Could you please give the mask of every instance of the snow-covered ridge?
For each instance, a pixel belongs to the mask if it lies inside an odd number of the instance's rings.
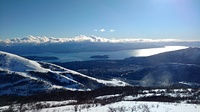
[[[63,38],[49,37],[43,36],[45,37],[35,36],[30,35],[30,36],[23,38],[16,38],[12,39],[0,40],[0,43],[12,44],[21,43],[34,43],[38,44],[45,43],[58,43],[75,42],[102,42],[106,43],[104,42],[111,43],[132,43],[137,42],[135,43],[142,42],[192,42],[192,40],[187,40],[171,39],[144,39],[130,38],[118,39],[114,38],[110,39],[102,37],[92,36],[87,36],[83,35],[77,36],[73,38]]]
[[[116,94],[112,95],[109,95],[99,96],[94,99],[101,99],[101,100],[110,98],[115,97],[121,96],[121,94]]]
[[[65,68],[51,63],[46,63],[48,64],[59,68],[67,72],[64,73],[71,73],[75,75],[78,75],[82,77],[87,78],[91,80],[96,81],[96,82],[104,84],[108,86],[128,86],[129,84],[125,82],[115,79],[113,79],[109,81],[105,80],[97,79],[93,77],[88,76],[78,72],[68,69]]]
[[[47,70],[41,67],[41,65],[35,61],[29,60],[14,54],[9,53],[1,51],[0,52],[0,69],[10,70],[11,71],[22,72],[32,70],[43,72],[47,72]]]
[[[0,95],[5,94],[15,94],[24,95],[29,94],[26,92],[27,88],[31,91],[37,92],[38,91],[46,91],[54,89],[80,90],[82,91],[85,90],[90,90],[96,88],[100,86],[124,86],[128,85],[128,84],[119,80],[114,79],[110,81],[98,79],[91,77],[88,76],[66,68],[53,64],[50,63],[33,61],[19,56],[14,54],[9,53],[0,51],[0,78],[1,76],[0,82],[1,86],[0,87]],[[10,89],[10,88],[14,88],[15,89]]]

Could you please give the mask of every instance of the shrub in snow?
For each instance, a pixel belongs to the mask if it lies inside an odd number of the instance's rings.
[[[126,107],[122,106],[120,107],[119,107],[116,109],[120,112],[125,112],[126,111]]]
[[[117,109],[112,107],[108,107],[108,112],[116,112],[117,110]]]

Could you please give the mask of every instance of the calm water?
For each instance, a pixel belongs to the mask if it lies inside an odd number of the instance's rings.
[[[183,49],[189,48],[185,46],[165,46],[167,47],[157,48],[140,49],[128,50],[115,51],[109,52],[87,52],[71,53],[52,53],[36,54],[26,55],[29,56],[54,56],[60,58],[57,60],[50,60],[47,62],[62,62],[79,61],[93,60],[95,59],[91,59],[90,56],[97,55],[109,55],[109,59],[122,59],[130,57],[142,57],[149,56],[165,52],[178,50]]]

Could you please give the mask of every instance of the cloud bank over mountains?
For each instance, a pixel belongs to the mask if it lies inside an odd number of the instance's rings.
[[[3,51],[20,55],[23,54],[29,54],[50,53],[66,53],[87,52],[108,52],[113,51],[128,50],[139,49],[154,48],[168,46],[188,46],[192,47],[196,46],[200,47],[200,41],[186,41],[174,39],[122,39],[113,39],[115,38],[110,39],[101,37],[81,35],[73,38],[66,38],[44,37],[29,36],[24,38],[19,38],[3,40],[0,40],[0,51]]]
[[[191,41],[182,40],[174,39],[135,39],[131,38],[117,39],[114,38],[110,39],[101,37],[93,36],[87,36],[83,35],[77,36],[73,38],[61,38],[49,37],[43,36],[45,37],[34,36],[30,35],[30,36],[23,38],[16,38],[12,39],[0,40],[0,43],[10,44],[25,43],[38,43],[36,44],[45,43],[59,43],[76,42],[85,42],[102,43],[138,43],[155,42],[193,42]]]

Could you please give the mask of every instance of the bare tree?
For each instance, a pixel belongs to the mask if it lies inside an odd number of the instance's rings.
[[[143,105],[143,112],[150,112],[150,107],[149,109],[148,105]]]
[[[134,106],[131,108],[131,112],[136,112],[137,111],[136,106]]]
[[[78,105],[75,105],[74,108],[74,112],[78,112]]]
[[[126,107],[124,106],[120,106],[122,107],[118,107],[117,110],[120,112],[125,112],[126,111]]]
[[[117,110],[117,109],[112,107],[108,107],[109,111],[108,109],[108,112],[116,112]]]

